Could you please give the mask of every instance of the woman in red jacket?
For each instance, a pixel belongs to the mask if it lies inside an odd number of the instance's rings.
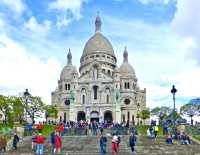
[[[117,136],[113,136],[111,150],[112,148],[112,155],[116,155],[118,152],[118,137]]]
[[[61,135],[60,137],[58,133],[56,133],[55,138],[55,143],[56,153],[60,154],[61,152],[62,142]]]

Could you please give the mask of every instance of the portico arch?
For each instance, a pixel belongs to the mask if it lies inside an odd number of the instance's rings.
[[[112,113],[113,112],[108,110],[104,112],[104,122],[106,122],[111,123],[113,120]]]
[[[99,122],[99,112],[96,111],[92,111],[90,114],[90,120],[91,122],[95,121]]]
[[[85,122],[86,118],[86,115],[84,111],[79,111],[77,114],[77,121],[79,121],[84,120]]]

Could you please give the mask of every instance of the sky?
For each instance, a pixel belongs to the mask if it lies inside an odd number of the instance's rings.
[[[126,45],[129,53],[129,61],[134,67],[138,81],[139,87],[147,89],[147,106],[151,108],[158,106],[173,106],[171,90],[173,83],[178,91],[176,94],[176,106],[179,107],[183,104],[187,104],[189,100],[200,96],[199,92],[200,86],[200,17],[200,0],[98,0],[0,0],[0,94],[9,95],[18,95],[28,88],[31,94],[35,96],[41,96],[45,103],[51,104],[51,92],[55,90],[62,68],[67,64],[67,52],[70,47],[73,57],[73,63],[78,69],[80,64],[80,58],[82,54],[84,46],[88,39],[93,35],[95,30],[94,25],[95,17],[99,14],[102,21],[102,32],[110,41],[117,57],[119,68],[123,60],[123,50]]]

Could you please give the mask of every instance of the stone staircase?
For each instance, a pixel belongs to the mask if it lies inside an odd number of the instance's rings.
[[[136,148],[137,155],[200,155],[200,145],[196,144],[188,145],[180,145],[179,142],[175,142],[175,144],[171,145],[169,145],[165,143],[165,139],[162,137],[158,137],[156,140],[152,139],[148,139],[147,137],[143,136],[139,136]],[[63,146],[61,155],[98,155],[99,153],[99,137],[95,136],[64,136],[63,139]],[[27,139],[22,143],[20,143],[17,152],[13,151],[11,151],[4,155],[34,155],[34,153],[31,149],[31,138],[28,139]],[[129,142],[129,136],[122,136],[121,138],[120,149],[120,153],[117,155],[131,155],[130,147],[128,146]],[[45,155],[49,155],[50,153],[50,143],[48,139],[47,140],[45,144]],[[111,155],[111,138],[113,137],[108,137],[107,150],[107,155]]]
[[[99,155],[99,137],[97,136],[63,136],[62,141],[62,150],[61,155]],[[10,150],[9,155],[33,155],[34,153],[31,149],[31,138],[27,139],[25,140],[27,141],[21,142],[18,146],[18,150],[16,151],[11,151]],[[127,136],[123,136],[121,137],[120,150],[119,155],[130,155],[131,153],[130,149],[126,141],[127,141]],[[49,139],[47,139],[45,143],[45,155],[49,155],[51,146],[50,145]],[[111,154],[111,141],[112,137],[108,137],[107,149],[107,153],[108,155]]]
[[[194,143],[191,145],[181,145],[179,141],[175,141],[173,145],[167,144],[165,142],[165,138],[163,137],[159,137],[156,139],[150,139],[146,137],[142,136],[141,135],[138,139],[138,143],[136,147],[137,153],[137,155],[150,155],[148,154],[155,155],[200,155],[200,145]]]

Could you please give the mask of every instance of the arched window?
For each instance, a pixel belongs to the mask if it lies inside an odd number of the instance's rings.
[[[128,118],[126,119],[130,121],[130,113],[128,111],[127,116]]]
[[[82,95],[82,104],[85,104],[85,95]]]
[[[125,89],[127,89],[127,83],[125,81],[125,85],[124,83],[125,86]]]
[[[70,84],[65,84],[65,90],[70,90]]]
[[[129,89],[130,88],[129,81],[127,84],[127,89]]]
[[[125,115],[123,113],[123,122],[125,122]]]
[[[111,75],[111,71],[109,70],[108,69],[108,74]]]
[[[94,98],[96,101],[97,99],[97,94],[98,86],[93,86]]]
[[[109,103],[109,95],[107,93],[106,102],[108,105]]]

